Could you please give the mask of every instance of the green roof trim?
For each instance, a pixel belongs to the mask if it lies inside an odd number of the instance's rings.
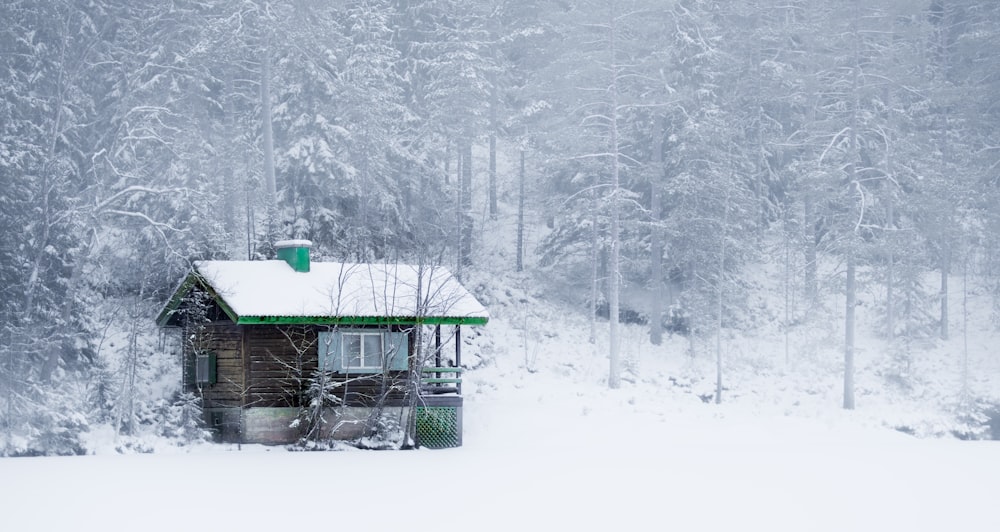
[[[233,321],[240,325],[282,324],[287,325],[415,325],[419,324],[430,325],[485,325],[489,318],[479,317],[420,317],[360,316],[242,316]]]

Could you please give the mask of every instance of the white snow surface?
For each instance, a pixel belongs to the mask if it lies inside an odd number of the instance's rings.
[[[486,310],[444,267],[424,268],[422,281],[417,266],[404,264],[365,264],[330,262],[311,262],[309,272],[297,272],[282,260],[262,261],[198,261],[194,267],[239,316],[350,317],[415,317],[420,309],[423,316],[461,318],[489,318]]]
[[[149,455],[101,455],[66,458],[0,459],[0,524],[7,531],[80,530],[84,531],[289,530],[319,526],[324,529],[441,531],[600,530],[934,531],[995,529],[996,491],[1000,476],[1000,448],[996,443],[914,438],[889,431],[860,428],[843,419],[810,421],[740,415],[724,408],[691,413],[641,412],[618,406],[630,392],[610,393],[604,398],[609,407],[585,411],[590,399],[569,391],[555,394],[533,386],[515,394],[473,399],[466,407],[466,446],[449,450],[324,452],[287,452],[281,448],[208,446]]]
[[[288,240],[282,240],[274,242],[274,247],[277,249],[292,247],[300,247],[311,248],[313,244],[312,241],[304,239],[290,239]]]
[[[621,390],[607,390],[604,326],[594,346],[586,342],[586,318],[543,303],[514,286],[499,290],[487,276],[470,285],[490,300],[494,316],[488,326],[467,328],[469,370],[465,373],[464,446],[455,450],[290,452],[281,447],[214,445],[180,447],[151,441],[155,454],[116,454],[113,435],[94,433],[88,445],[95,456],[0,459],[0,529],[15,531],[82,530],[109,531],[243,530],[254,531],[307,529],[441,531],[625,530],[742,531],[900,531],[995,530],[1000,469],[999,442],[913,437],[885,427],[897,421],[896,410],[864,394],[858,411],[841,411],[836,393],[816,392],[807,402],[796,388],[797,374],[777,375],[737,364],[729,368],[733,390],[721,406],[702,401],[711,366],[685,354],[687,341],[676,336],[655,349],[643,340],[646,330],[628,325],[622,335],[628,368]],[[815,366],[801,365],[811,381],[822,382]],[[924,419],[932,410],[917,411],[911,402],[899,406]]]
[[[587,316],[563,303],[547,303],[534,279],[495,272],[471,275],[467,285],[491,310],[488,326],[464,328],[464,447],[449,450],[290,452],[280,447],[213,445],[178,447],[171,442],[143,441],[155,454],[117,454],[119,443],[108,428],[87,435],[92,456],[0,459],[0,530],[166,531],[219,529],[257,531],[311,529],[442,531],[626,530],[739,531],[924,531],[997,529],[996,493],[1000,493],[1000,441],[958,441],[955,397],[960,395],[962,337],[916,345],[906,373],[875,333],[873,294],[860,294],[856,411],[841,410],[842,305],[836,300],[786,338],[782,333],[779,300],[752,301],[749,306],[760,318],[751,330],[724,336],[724,403],[711,404],[715,375],[714,339],[665,338],[662,346],[650,345],[646,328],[625,325],[620,333],[625,375],[620,390],[607,390],[607,322],[600,322],[595,345],[588,342]],[[1000,359],[993,354],[1000,338],[990,320],[990,300],[985,291],[969,297],[969,388],[976,397],[1000,398]],[[269,273],[235,274],[246,290],[276,290]],[[280,261],[265,267],[276,276],[300,276]],[[960,294],[953,294],[952,308],[961,308]]]

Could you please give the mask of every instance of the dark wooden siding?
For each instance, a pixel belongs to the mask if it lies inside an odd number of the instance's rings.
[[[246,326],[246,348],[249,353],[248,407],[277,407],[302,406],[310,379],[315,378],[318,367],[318,328],[314,326],[263,326]],[[404,398],[407,372],[391,372],[384,377],[380,375],[362,378],[340,374],[331,375],[332,381],[342,383],[334,393],[345,404],[351,406],[372,406],[385,399],[388,404],[399,404]]]
[[[200,392],[203,398],[203,406],[207,408],[240,407],[241,395],[245,384],[241,349],[242,333],[241,328],[230,322],[214,322],[205,325],[197,342],[200,349],[213,352],[216,356],[216,383],[199,387],[188,384],[186,390]],[[194,356],[192,342],[184,342],[185,347],[184,352],[185,359]],[[193,376],[185,376],[187,382],[193,382]],[[189,371],[192,366],[186,365],[185,371]],[[185,335],[191,335],[192,331],[185,331]]]
[[[199,343],[200,349],[214,352],[216,356],[217,382],[199,387],[188,384],[185,389],[202,394],[204,408],[265,407],[302,407],[310,379],[315,378],[318,366],[317,326],[276,326],[266,325],[238,326],[230,322],[213,322],[204,326]],[[405,398],[407,372],[391,372],[386,375],[367,376],[332,374],[329,378],[340,384],[335,393],[341,404],[352,406],[373,406],[384,400],[386,405],[399,405]],[[185,342],[184,356],[186,360],[193,355],[191,343]],[[413,353],[413,338],[410,334],[410,353]],[[185,331],[186,338],[192,331]]]
[[[305,386],[304,378],[316,368],[317,353],[315,329],[311,327],[295,326],[244,326],[246,333],[246,346],[248,353],[249,394],[247,407],[285,407],[300,406],[302,393]]]

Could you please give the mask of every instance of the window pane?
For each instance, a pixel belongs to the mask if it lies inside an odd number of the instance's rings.
[[[208,355],[197,355],[196,363],[196,383],[205,383],[209,381],[209,366],[210,360]]]
[[[343,365],[345,368],[352,367],[361,367],[361,335],[357,334],[343,334],[342,349]]]
[[[364,365],[367,367],[381,367],[381,356],[383,351],[382,342],[382,336],[379,334],[369,334],[364,336]]]

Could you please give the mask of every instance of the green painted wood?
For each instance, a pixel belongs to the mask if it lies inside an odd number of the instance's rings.
[[[283,247],[277,249],[277,258],[285,261],[297,272],[306,273],[310,271],[309,247]]]
[[[460,378],[424,378],[420,381],[427,384],[460,384],[463,380]]]
[[[420,370],[424,373],[460,373],[463,371],[462,368],[450,367],[425,367]]]
[[[240,325],[282,324],[287,325],[414,325],[420,324],[435,325],[484,325],[488,322],[488,318],[480,317],[401,317],[377,316],[362,317],[354,316],[239,316],[234,322]]]
[[[446,448],[458,447],[462,445],[462,432],[461,409],[452,407],[438,407],[418,406],[416,410],[415,428],[418,446],[441,449]]]

